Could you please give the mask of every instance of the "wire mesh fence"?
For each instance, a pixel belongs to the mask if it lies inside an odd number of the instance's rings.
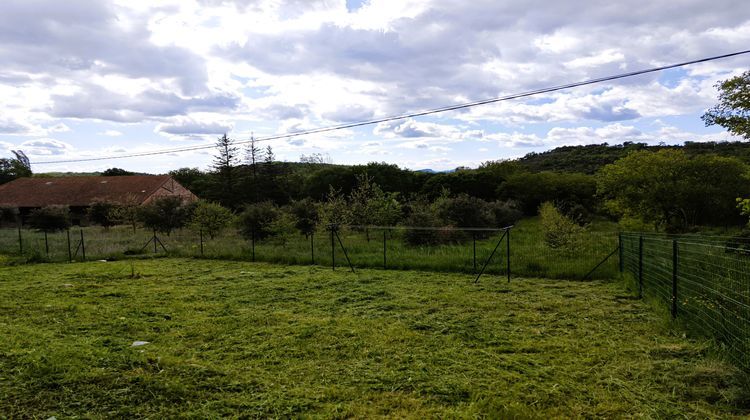
[[[213,237],[203,232],[184,229],[174,231],[167,235],[120,225],[107,229],[99,227],[75,228],[69,231],[46,234],[26,229],[0,229],[0,253],[19,256],[31,261],[54,261],[114,259],[136,256],[164,255],[258,261],[287,264],[311,264],[335,267],[376,268],[403,270],[407,269],[478,274],[484,266],[484,274],[504,278],[511,272],[514,276],[572,279],[595,278],[606,279],[615,277],[618,272],[616,258],[605,259],[617,246],[617,235],[612,232],[587,232],[564,247],[551,247],[546,244],[538,225],[526,225],[509,229],[385,226],[337,226],[335,230],[322,229],[308,236],[293,232],[262,238],[245,238],[237,231],[231,229]]]
[[[682,236],[630,233],[623,233],[620,238],[622,249],[621,259],[623,271],[631,275],[641,295],[655,299],[666,307],[674,318],[680,320],[690,331],[714,338],[735,362],[746,369],[750,367],[750,266],[750,243],[747,239],[690,235]]]

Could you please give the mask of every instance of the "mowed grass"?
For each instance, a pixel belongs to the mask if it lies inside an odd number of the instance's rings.
[[[748,398],[739,371],[711,356],[709,343],[691,340],[669,329],[650,307],[626,294],[621,283],[518,279],[510,283],[491,275],[474,285],[472,275],[366,270],[352,273],[321,268],[185,259],[148,260],[0,267],[0,417],[182,417],[205,418],[234,416],[351,418],[384,416],[418,418],[680,417],[705,418],[747,414]],[[145,346],[130,347],[135,340],[149,341]]]

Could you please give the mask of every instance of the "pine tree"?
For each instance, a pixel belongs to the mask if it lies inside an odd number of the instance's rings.
[[[234,145],[234,141],[225,134],[217,140],[216,145],[218,155],[214,157],[213,167],[217,180],[218,194],[217,199],[223,206],[232,207],[236,204],[234,194],[234,175],[235,169],[238,159],[238,148]]]

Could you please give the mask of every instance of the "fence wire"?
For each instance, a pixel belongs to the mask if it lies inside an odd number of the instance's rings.
[[[652,234],[623,233],[620,240],[622,245],[622,268],[634,278],[644,296],[653,298],[665,305],[675,319],[679,319],[690,331],[713,338],[726,350],[726,354],[743,368],[750,369],[750,272],[750,241],[742,238],[656,235]]]
[[[97,226],[70,229],[70,254],[67,239],[67,232],[49,233],[45,244],[43,233],[27,229],[0,229],[0,254],[17,255],[30,261],[82,261],[84,252],[87,259],[116,259],[135,256],[164,255],[241,260],[300,265],[309,264],[340,267],[348,266],[343,250],[355,268],[407,269],[478,274],[486,264],[484,275],[505,278],[510,270],[514,276],[571,279],[582,279],[587,276],[592,279],[610,279],[617,276],[617,258],[604,259],[617,247],[617,234],[610,232],[589,231],[571,239],[565,246],[550,247],[545,241],[539,226],[527,225],[510,228],[509,237],[498,243],[506,229],[443,227],[375,226],[337,226],[338,238],[332,243],[331,232],[323,228],[307,236],[292,231],[270,236],[258,235],[255,240],[241,236],[236,229],[228,229],[213,237],[204,232],[182,229],[166,234],[156,234],[158,242],[154,243],[154,232],[130,226],[118,226],[106,229]]]

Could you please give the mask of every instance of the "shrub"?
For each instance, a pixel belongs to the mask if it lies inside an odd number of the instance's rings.
[[[244,209],[237,219],[237,224],[240,231],[241,235],[247,239],[261,239],[272,236],[276,234],[272,225],[281,215],[280,210],[271,202],[268,201],[264,202],[246,205]]]
[[[233,219],[233,215],[231,211],[217,203],[200,200],[192,206],[191,211],[185,211],[192,213],[189,224],[191,229],[204,232],[212,239],[229,226]]]
[[[505,227],[513,225],[524,216],[517,202],[510,200],[506,201],[497,201],[491,204],[491,211],[494,217],[496,227]]]
[[[113,203],[105,201],[96,201],[88,208],[88,216],[90,221],[103,227],[106,229],[120,222],[120,213],[119,206]]]
[[[320,218],[317,205],[310,198],[306,198],[292,203],[289,210],[294,220],[294,227],[301,233],[307,237],[314,232]]]
[[[557,249],[571,250],[575,248],[579,242],[580,236],[584,229],[557,209],[553,203],[549,202],[545,202],[540,206],[539,211],[545,242],[550,248]]]
[[[71,222],[68,207],[64,206],[46,206],[32,211],[28,220],[29,226],[41,232],[49,233],[61,231],[67,229],[71,226]]]
[[[174,230],[183,227],[187,221],[185,208],[181,197],[171,196],[166,196],[155,199],[150,203],[138,209],[138,218],[145,227],[149,228],[168,235]]]

